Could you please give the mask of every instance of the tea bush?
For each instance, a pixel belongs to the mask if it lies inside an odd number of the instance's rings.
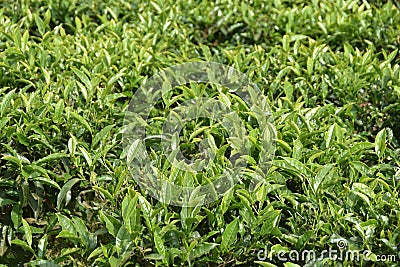
[[[400,182],[400,59],[398,51],[400,44],[400,15],[398,3],[375,1],[234,1],[128,1],[23,0],[1,3],[0,17],[0,262],[5,266],[170,266],[333,266],[372,265],[397,266],[400,256]],[[250,193],[241,182],[215,203],[193,207],[168,206],[148,196],[133,180],[128,170],[122,144],[122,132],[125,112],[134,93],[147,79],[160,70],[181,62],[213,61],[231,66],[247,75],[263,90],[271,106],[277,131],[276,152],[263,185]],[[356,251],[370,250],[369,261],[361,258],[359,262],[321,258],[314,261],[279,261],[276,251],[312,250],[318,253],[336,246],[337,240],[345,240],[348,249]],[[181,146],[194,150],[192,132],[203,125],[199,120],[183,130]],[[186,99],[187,95],[200,96],[202,89],[191,83],[175,92],[175,97]],[[162,118],[172,109],[161,102],[156,113]],[[378,255],[395,255],[398,261],[378,261]],[[259,259],[258,252],[267,248],[272,258]],[[224,137],[221,133],[216,143],[223,146]],[[219,160],[226,159],[222,151]],[[247,129],[258,130],[249,124]]]

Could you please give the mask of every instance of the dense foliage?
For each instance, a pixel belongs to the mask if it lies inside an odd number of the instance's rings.
[[[188,266],[283,265],[276,257],[261,262],[256,253],[267,247],[271,251],[296,249],[320,252],[331,247],[340,239],[346,240],[349,250],[372,250],[369,262],[334,261],[326,257],[309,265],[375,265],[396,266],[396,262],[378,262],[375,255],[394,254],[400,261],[400,53],[400,9],[395,3],[375,1],[304,1],[300,0],[274,1],[127,1],[25,0],[12,2],[2,0],[0,12],[0,261],[5,266],[53,264],[76,266]],[[246,74],[263,89],[272,109],[278,136],[275,156],[264,185],[249,193],[241,182],[216,203],[189,209],[165,205],[148,196],[135,184],[127,169],[121,141],[124,114],[133,94],[148,78],[161,69],[187,61],[215,61],[231,66]],[[188,126],[182,133],[182,145],[195,152],[193,131],[204,126],[203,121]],[[192,84],[176,91],[175,97],[187,98],[205,92]],[[162,117],[168,112],[169,107],[160,103],[158,113]],[[291,267],[307,263],[300,261],[284,264]],[[222,132],[216,142],[227,142]],[[204,134],[213,135],[205,126]]]

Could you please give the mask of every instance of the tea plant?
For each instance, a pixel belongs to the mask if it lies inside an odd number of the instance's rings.
[[[378,255],[395,255],[400,261],[400,185],[400,59],[398,49],[400,45],[400,14],[397,2],[363,1],[201,1],[94,1],[24,0],[12,2],[2,1],[0,8],[0,262],[3,266],[40,266],[44,265],[91,266],[297,266],[308,264],[312,266],[371,266],[397,266],[395,261],[377,261]],[[277,135],[275,156],[267,173],[264,183],[251,192],[247,190],[246,181],[241,182],[215,203],[192,207],[168,206],[148,196],[133,180],[128,170],[122,140],[124,116],[131,98],[139,87],[160,70],[181,62],[213,61],[229,65],[244,73],[263,90],[272,109]],[[202,96],[219,98],[230,103],[242,118],[250,117],[245,106],[235,97],[206,84],[193,83],[177,88],[154,107],[149,133],[158,135],[171,109],[186,99]],[[219,123],[204,119],[188,123],[179,135],[180,147],[186,156],[195,158],[199,153],[198,144],[203,137],[213,138],[221,168],[228,161],[231,143]],[[277,251],[312,250],[319,254],[324,250],[337,247],[337,240],[345,240],[349,250],[360,251],[370,250],[369,261],[362,259],[358,262],[325,258],[309,262],[305,260],[280,262]],[[249,119],[245,119],[245,128],[250,133],[253,157],[249,161],[249,172],[254,171],[260,146],[257,141],[261,130]],[[193,179],[181,171],[175,170],[163,159],[154,164],[167,177],[181,182]],[[147,142],[147,150],[156,159],[163,158],[155,138]],[[266,247],[271,254],[264,261],[257,254]],[[211,177],[194,177],[203,182]]]

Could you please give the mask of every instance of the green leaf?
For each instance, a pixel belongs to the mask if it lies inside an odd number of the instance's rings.
[[[95,186],[93,186],[93,189],[98,191],[103,194],[106,198],[114,204],[115,204],[115,200],[111,193],[108,190],[101,187]]]
[[[357,195],[361,198],[369,205],[370,205],[370,199],[374,199],[375,198],[375,194],[374,191],[365,184],[361,183],[354,183],[352,186],[352,192]]]
[[[308,168],[302,163],[296,159],[293,158],[283,157],[282,156],[283,160],[275,160],[273,161],[273,165],[274,165],[300,177],[300,178],[304,177],[307,178],[310,176],[310,172]]]
[[[193,259],[196,258],[200,257],[209,252],[214,248],[218,246],[220,244],[212,243],[205,242],[201,244],[196,246],[191,252],[191,256]]]
[[[24,166],[24,170],[28,171],[26,172],[32,172],[30,173],[37,172],[43,175],[45,179],[50,180],[50,178],[46,170],[42,167],[34,164],[32,164]]]
[[[73,72],[75,73],[84,84],[89,90],[90,91],[92,90],[92,86],[88,77],[83,72],[78,69],[74,67],[72,67]]]
[[[47,156],[36,161],[35,163],[39,165],[39,164],[44,163],[50,162],[52,161],[59,160],[59,159],[68,157],[68,154],[62,153],[54,153]]]
[[[40,240],[38,242],[38,257],[40,258],[44,258],[46,256],[47,244],[47,234],[44,234]]]
[[[268,267],[278,267],[278,266],[268,262],[258,261],[253,262],[259,265],[259,266]]]
[[[16,205],[13,205],[11,213],[11,218],[15,229],[19,228],[20,225],[22,220],[22,209],[20,205],[18,204],[14,204]]]
[[[284,265],[284,267],[302,267],[300,265],[293,263],[289,262],[285,262]]]
[[[315,232],[312,230],[308,230],[310,231],[307,231],[303,234],[300,236],[295,245],[296,250],[298,251],[302,251],[305,246],[310,239],[314,236]]]
[[[29,262],[29,263],[31,266],[48,267],[59,267],[61,266],[57,264],[52,261],[48,260],[40,259],[41,260],[37,260]]]
[[[364,163],[359,161],[355,161],[351,162],[351,165],[363,175],[370,177],[373,177],[373,173],[370,167]]]
[[[7,251],[8,249],[6,240],[7,236],[7,232],[9,227],[5,225],[4,224],[1,228],[0,243],[0,257],[3,257]]]
[[[67,195],[68,194],[70,194],[70,191],[73,186],[78,182],[81,180],[79,178],[75,178],[70,180],[66,183],[65,183],[58,194],[57,199],[57,209],[61,209],[60,208]],[[65,204],[67,205],[69,201],[68,199]]]
[[[312,57],[308,57],[307,60],[307,71],[308,75],[312,75],[314,70],[314,61]]]
[[[289,41],[289,37],[288,35],[284,35],[282,39],[282,42],[283,50],[287,52],[289,51],[289,44],[290,46]]]
[[[164,260],[165,258],[165,256],[157,253],[152,253],[145,256],[145,258],[149,260]]]
[[[31,229],[29,225],[26,221],[26,220],[22,218],[22,222],[24,233],[24,235],[27,241],[27,243],[29,246],[30,248],[32,245],[32,233]]]
[[[88,122],[80,115],[72,111],[69,111],[70,115],[74,118],[82,125],[91,133],[92,133],[92,130]]]
[[[66,216],[59,213],[56,213],[56,215],[58,219],[58,221],[62,228],[64,230],[75,235],[76,235],[76,230],[74,225],[72,221],[67,217]]]
[[[89,260],[95,257],[101,257],[102,254],[104,254],[103,247],[101,246],[99,247],[98,247],[91,252],[87,259]],[[107,257],[107,255],[103,255],[106,257]]]
[[[33,254],[35,254],[34,250],[24,241],[17,239],[15,239],[11,241],[11,244],[20,246],[21,247],[25,250],[26,250],[32,253]]]
[[[53,118],[54,122],[58,123],[60,119],[62,116],[62,115],[64,108],[64,100],[62,99],[60,99],[57,103],[55,107],[54,115]]]
[[[59,190],[61,190],[61,188],[55,181],[48,179],[50,178],[42,177],[37,177],[32,180],[37,181],[43,184],[45,184],[53,187]]]
[[[93,166],[92,165],[92,161],[91,157],[87,151],[84,147],[78,146],[80,147],[78,147],[81,152],[83,155],[89,167]]]
[[[22,163],[20,159],[19,158],[14,156],[6,155],[7,156],[3,156],[2,159],[8,161],[12,162],[17,165],[17,166],[22,167]]]
[[[386,140],[387,134],[386,129],[383,129],[377,133],[375,140],[375,151],[378,156],[379,157],[380,157],[384,154],[386,147]]]
[[[96,134],[92,141],[91,147],[93,148],[101,141],[105,142],[106,140],[106,138],[111,130],[115,125],[113,124],[114,125],[109,125],[105,127],[99,132]]]
[[[262,235],[269,234],[274,230],[274,228],[278,226],[280,218],[281,211],[279,210],[270,210],[272,211],[268,211],[260,216],[258,219],[262,224],[261,230],[260,232]]]
[[[114,237],[116,237],[121,226],[121,225],[118,220],[117,221],[114,217],[104,214],[103,211],[100,211],[100,219],[101,219],[103,223],[105,223],[107,229],[110,234]]]
[[[310,179],[312,188],[315,194],[317,193],[321,185],[324,181],[328,181],[331,180],[332,177],[334,172],[331,172],[331,171],[334,166],[334,164],[327,164],[321,168],[315,176],[314,178]]]
[[[128,232],[131,234],[137,231],[138,231],[138,226],[140,222],[140,212],[137,206],[138,204],[138,199],[137,195],[133,198],[128,195],[124,198],[124,199],[122,203],[122,216],[124,224],[128,227],[127,228]]]
[[[126,155],[127,159],[127,163],[128,165],[131,164],[132,160],[136,157],[137,153],[140,149],[142,145],[142,141],[138,139],[133,142],[132,143],[129,147]]]
[[[292,149],[285,141],[278,139],[276,141],[279,146],[284,149],[287,153],[291,153],[292,151]]]
[[[117,250],[118,255],[121,256],[125,255],[127,253],[132,253],[131,246],[132,248],[132,241],[128,231],[127,230],[125,226],[121,226],[116,237],[116,241],[115,245]]]
[[[43,20],[36,14],[34,14],[34,18],[37,26],[38,28],[39,33],[43,36],[45,31],[44,26]]]
[[[8,117],[0,119],[0,129],[4,127],[5,127],[6,124],[10,121],[10,117]],[[1,118],[1,114],[0,116]]]
[[[68,149],[70,153],[71,157],[74,157],[75,155],[77,144],[78,143],[75,137],[71,133],[71,137],[68,141]]]
[[[331,125],[325,135],[325,144],[326,148],[329,148],[333,139],[335,132],[336,123],[332,125]]]
[[[81,218],[75,217],[72,218],[76,229],[78,233],[80,238],[81,238],[86,249],[93,249],[95,246],[97,242],[97,239],[93,236],[91,235],[86,226],[85,221],[84,222]]]
[[[2,96],[2,100],[0,104],[0,117],[3,117],[8,106],[15,92],[15,89],[8,92],[3,98]]]
[[[350,149],[346,150],[339,155],[338,160],[341,164],[344,161],[354,157],[354,155],[358,154],[361,151],[370,149],[374,147],[374,145],[369,142],[361,142],[352,146]]]
[[[156,233],[154,233],[154,243],[158,253],[165,256],[166,254],[166,249],[163,241],[161,236]]]
[[[226,250],[236,241],[238,232],[239,232],[239,222],[237,218],[235,218],[232,222],[227,225],[225,230],[224,231],[222,237],[221,248],[224,250]]]
[[[115,75],[107,82],[107,86],[109,86],[116,82],[117,80],[125,75],[125,73],[118,73]]]
[[[63,238],[71,240],[73,242],[82,242],[80,238],[78,237],[76,233],[72,233],[68,231],[64,230],[63,230],[55,237],[58,238]]]

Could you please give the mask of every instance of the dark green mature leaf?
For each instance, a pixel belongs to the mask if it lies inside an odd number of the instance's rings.
[[[25,237],[27,241],[27,243],[29,246],[30,248],[32,245],[32,232],[30,227],[28,223],[22,218],[23,232],[24,230]]]
[[[277,267],[277,265],[267,262],[259,261],[255,261],[256,264],[258,264],[258,266],[269,267]]]
[[[68,182],[64,184],[57,196],[57,209],[61,209],[60,208],[67,196],[67,194],[70,194],[71,189],[75,184],[81,180],[82,179],[76,178],[69,180]],[[67,205],[69,201],[67,200],[65,204]]]
[[[214,248],[218,246],[220,244],[213,243],[209,243],[205,242],[195,247],[193,251],[192,250],[191,255],[193,259],[196,258],[200,257],[205,254],[209,252]]]
[[[74,225],[72,221],[67,217],[66,216],[59,213],[56,214],[56,215],[58,219],[59,224],[61,225],[62,229],[69,232],[70,233],[75,234],[77,233]]]
[[[38,257],[40,258],[44,258],[46,256],[45,254],[47,250],[47,246],[48,242],[47,234],[44,234],[40,240],[38,242]]]
[[[280,218],[281,211],[277,210],[272,210],[267,212],[260,217],[260,221],[262,224],[261,230],[261,234],[266,235],[264,234],[269,234],[273,231],[276,226],[277,228]]]
[[[41,177],[37,177],[32,180],[40,182],[42,183],[53,187],[59,190],[61,190],[61,188],[55,181],[48,179],[50,178]]]
[[[115,125],[109,125],[105,127],[102,130],[96,134],[92,141],[91,147],[93,148],[101,141],[103,141],[104,142],[106,138],[109,134],[112,129],[113,129]]]
[[[21,204],[15,204],[12,209],[11,214],[11,218],[15,229],[17,229],[20,225],[22,221],[22,209],[20,205]]]
[[[224,230],[222,237],[221,247],[223,250],[227,250],[229,246],[231,246],[237,239],[237,235],[239,231],[239,221],[236,217],[232,222],[228,224]]]
[[[16,245],[22,247],[23,249],[28,251],[32,253],[33,254],[35,254],[34,250],[24,241],[17,239],[15,239],[11,241],[11,242],[12,245]]]

